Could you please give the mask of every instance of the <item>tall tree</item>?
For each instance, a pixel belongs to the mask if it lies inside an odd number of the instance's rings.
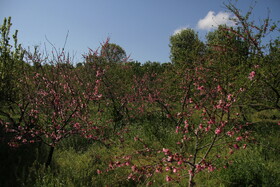
[[[107,42],[102,46],[101,52],[101,56],[102,56],[109,62],[120,62],[126,59],[127,56],[125,50],[123,48],[116,44]]]
[[[14,45],[10,44],[10,29],[12,25],[11,21],[11,17],[4,19],[3,25],[0,26],[0,81],[0,102],[2,106],[6,103],[14,100],[16,96],[17,91],[15,90],[19,75],[22,69],[22,68],[19,66],[24,64],[23,62],[23,58],[24,52],[21,47],[22,46],[17,44],[17,35],[18,31],[16,30],[14,35],[12,36],[14,40]]]
[[[241,31],[240,32],[240,28],[234,29],[235,28],[230,28],[226,26],[220,25],[217,30],[208,33],[206,37],[207,39],[207,43],[210,54],[213,54],[212,57],[216,57],[220,58],[219,61],[223,58],[226,59],[227,63],[228,63],[232,65],[239,65],[245,62],[247,59],[249,52],[249,48],[248,43],[245,42],[243,38],[239,36]]]
[[[170,57],[172,62],[179,65],[183,65],[183,64],[187,65],[191,65],[204,51],[204,44],[199,40],[198,35],[194,30],[190,29],[185,29],[175,34],[170,37],[170,45],[171,55]]]

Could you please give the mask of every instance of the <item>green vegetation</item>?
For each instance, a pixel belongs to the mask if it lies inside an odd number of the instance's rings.
[[[75,65],[64,51],[59,51],[51,57],[45,58],[35,47],[34,52],[26,51],[17,44],[17,32],[13,35],[14,45],[10,40],[11,18],[5,19],[1,27],[0,56],[0,155],[1,162],[0,173],[0,186],[183,186],[280,186],[280,146],[280,74],[279,37],[265,44],[261,41],[272,31],[279,32],[277,26],[266,19],[259,26],[249,19],[250,12],[244,16],[230,3],[227,7],[236,17],[237,27],[221,26],[207,35],[207,42],[201,42],[195,32],[190,29],[184,30],[170,37],[171,63],[148,62],[143,64],[137,62],[129,61],[123,48],[107,41],[101,46],[100,51],[89,51],[82,62]]]

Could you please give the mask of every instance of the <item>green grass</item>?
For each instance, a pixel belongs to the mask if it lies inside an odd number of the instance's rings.
[[[65,186],[119,186],[145,186],[149,180],[144,179],[137,182],[126,179],[130,171],[129,167],[119,168],[105,173],[105,171],[111,161],[115,161],[116,156],[130,155],[143,148],[142,144],[133,140],[136,135],[140,138],[150,147],[157,149],[162,149],[162,147],[167,147],[173,150],[177,149],[175,142],[178,138],[168,120],[164,121],[159,117],[154,116],[149,118],[134,121],[130,125],[130,129],[129,133],[122,135],[125,141],[121,142],[118,138],[114,138],[114,142],[109,148],[100,143],[79,137],[73,137],[63,140],[56,148],[54,154],[53,162],[50,168],[45,168],[44,163],[48,149],[42,145],[25,146],[15,150],[3,145],[1,158],[4,167],[1,167],[1,186],[56,186],[60,187]],[[271,117],[280,114],[274,111],[270,113],[263,112],[253,114],[253,124],[248,128],[253,132],[252,136],[257,140],[249,144],[247,149],[243,149],[234,153],[230,158],[234,164],[228,165],[227,170],[222,168],[210,173],[207,171],[199,173],[196,177],[196,186],[280,186],[280,157],[279,159],[280,128]],[[148,179],[153,182],[153,186],[186,186],[188,181],[187,177],[178,184],[174,182],[168,183],[165,180],[166,173],[158,174]],[[149,158],[142,155],[138,155],[132,160],[132,164],[143,165],[152,163],[153,159],[157,160],[160,159],[156,156]],[[226,152],[221,150],[221,156],[225,156]],[[103,171],[103,174],[97,174],[97,170]],[[262,117],[265,115],[270,117]]]

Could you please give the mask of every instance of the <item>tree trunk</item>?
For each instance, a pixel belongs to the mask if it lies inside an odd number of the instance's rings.
[[[194,175],[193,174],[189,174],[189,187],[194,187],[195,185],[194,179]]]
[[[52,160],[54,149],[53,145],[51,148],[50,146],[50,149],[47,160],[45,166],[46,164],[46,168],[50,166]]]

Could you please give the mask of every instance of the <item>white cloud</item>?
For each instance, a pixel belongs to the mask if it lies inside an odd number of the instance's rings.
[[[219,26],[217,25],[224,25],[231,26],[235,25],[234,21],[230,20],[230,18],[232,18],[230,14],[225,12],[219,12],[216,16],[214,11],[209,11],[207,15],[202,19],[200,19],[197,25],[198,28],[204,30],[210,30]]]

